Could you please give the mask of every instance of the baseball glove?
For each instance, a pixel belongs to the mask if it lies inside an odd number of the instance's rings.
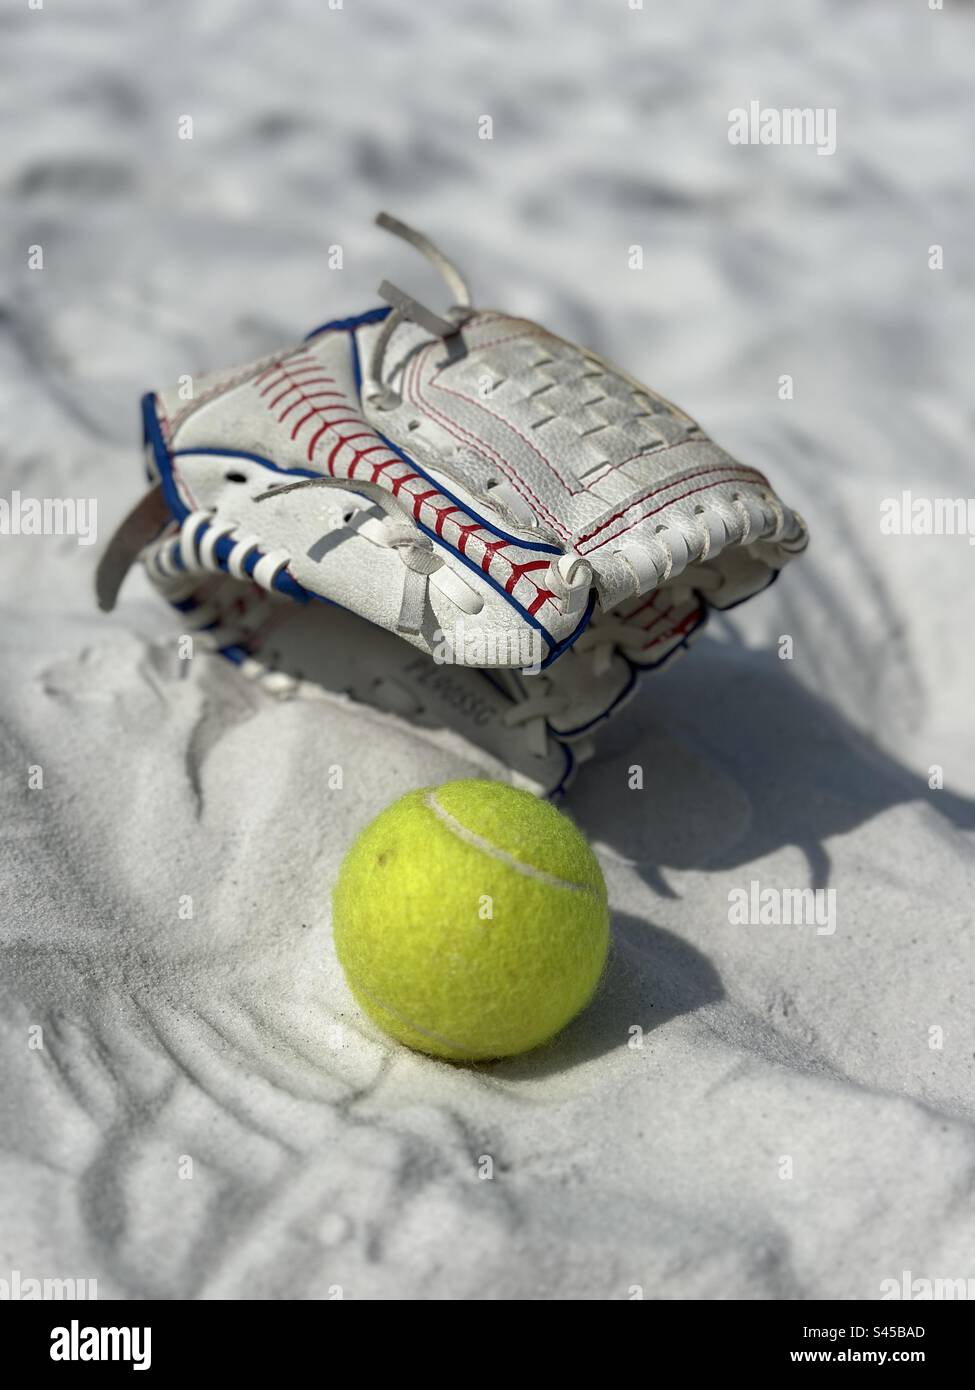
[[[383,213],[376,220],[420,249],[442,273],[456,303],[441,316],[386,281],[379,289],[386,306],[316,328],[301,344],[239,368],[197,377],[188,398],[178,388],[145,396],[142,413],[150,489],[120,526],[98,568],[100,607],[110,610],[129,566],[140,557],[152,581],[209,645],[282,694],[310,687],[340,693],[468,743],[487,759],[487,770],[553,793],[563,788],[592,731],[631,693],[640,672],[658,666],[688,644],[712,607],[726,609],[765,588],[808,540],[802,519],[784,505],[763,475],[728,456],[683,412],[595,354],[507,313],[472,309],[467,286],[455,267],[423,236]]]

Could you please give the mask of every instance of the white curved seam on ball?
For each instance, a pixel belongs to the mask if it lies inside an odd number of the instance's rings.
[[[519,860],[466,827],[438,803],[434,793],[430,791],[425,798],[425,802],[447,829],[466,843],[510,867],[520,874],[550,886],[590,894],[598,899],[602,896],[592,886],[564,880]]]

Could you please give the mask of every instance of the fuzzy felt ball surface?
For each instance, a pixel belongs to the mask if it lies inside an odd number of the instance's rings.
[[[338,956],[359,1006],[384,1030],[405,1045],[438,1056],[461,1060],[492,1059],[528,1051],[550,1039],[584,1007],[597,985],[607,954],[609,925],[606,887],[599,863],[581,833],[565,815],[530,793],[491,781],[465,780],[411,792],[384,810],[356,839],[344,860],[333,894],[333,931]]]

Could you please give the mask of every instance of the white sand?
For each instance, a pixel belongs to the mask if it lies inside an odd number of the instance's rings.
[[[357,710],[274,703],[217,661],[176,662],[176,622],[136,576],[112,618],[95,612],[91,583],[98,550],[65,538],[0,537],[0,815],[3,874],[0,999],[0,1275],[96,1278],[101,1296],[398,1298],[628,1298],[876,1298],[886,1277],[973,1277],[975,761],[972,551],[965,537],[882,537],[879,502],[900,492],[967,497],[972,485],[971,47],[975,18],[959,0],[932,14],[921,0],[736,4],[506,3],[405,7],[397,0],[350,0],[340,13],[305,3],[101,4],[8,9],[0,24],[0,178],[13,210],[5,221],[0,332],[0,495],[97,497],[101,544],[141,488],[137,397],[190,371],[246,360],[334,316],[370,307],[382,276],[426,288],[416,258],[369,224],[382,205],[432,233],[467,268],[481,303],[504,305],[602,350],[699,417],[723,446],[765,470],[810,522],[814,547],[769,593],[713,627],[688,660],[646,684],[579,778],[568,805],[599,848],[614,910],[613,960],[597,1003],[548,1051],[477,1070],[440,1065],[389,1044],[356,1014],[333,955],[326,900],[340,857],[357,829],[402,790],[467,773],[467,764]],[[754,98],[769,106],[836,106],[838,152],[728,145],[727,111]],[[836,929],[728,924],[728,893],[751,884],[836,889]],[[644,793],[625,789],[633,762],[648,768]],[[928,245],[944,244],[945,270],[928,270]],[[631,244],[645,246],[646,270],[626,269]],[[795,376],[795,400],[777,399],[780,374]],[[794,637],[794,661],[776,659],[780,633]],[[327,791],[331,764],[344,765],[345,790]],[[494,141],[474,138],[483,113],[494,116]],[[345,246],[344,271],[326,268],[332,243]],[[25,269],[33,244],[44,246],[44,272]],[[194,116],[194,141],[175,138],[182,114]],[[927,789],[931,765],[944,767],[945,790]]]

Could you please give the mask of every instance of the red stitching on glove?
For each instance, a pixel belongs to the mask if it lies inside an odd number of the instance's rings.
[[[362,423],[361,418],[357,416],[345,417],[334,420],[327,420],[323,418],[327,411],[348,409],[348,405],[344,401],[335,406],[313,408],[295,424],[291,432],[291,440],[294,441],[301,429],[308,420],[317,418],[324,421],[323,425],[313,437],[306,451],[307,459],[311,461],[315,446],[318,440],[327,430],[347,423],[352,424]]]
[[[634,526],[681,500],[726,482],[748,482],[757,479],[766,486],[770,486],[760,473],[744,465],[736,465],[725,469],[725,476],[712,477],[709,482],[680,494],[632,521],[611,537],[606,537],[591,548],[594,550],[623,534]],[[722,471],[713,467],[689,473],[677,479],[673,479],[628,502],[621,510],[603,521],[592,531],[575,539],[575,548],[582,555],[582,546],[617,520],[623,517],[634,507],[656,495],[693,478]]]
[[[642,644],[641,651],[660,645],[675,636],[680,635],[693,629],[701,615],[701,609],[700,604],[666,632],[658,635]]]
[[[321,374],[322,364],[308,353],[272,362],[254,381],[263,399],[275,390],[277,394],[264,402],[271,410],[297,390],[298,395],[277,418],[280,425],[296,407],[306,403],[310,407],[289,430],[293,442],[307,423],[316,418],[322,422],[306,446],[306,458],[311,463],[320,440],[330,431],[345,425],[364,426],[359,432],[339,437],[329,453],[326,466],[330,476],[354,481],[358,465],[374,453],[390,454],[368,422],[342,390],[306,392],[309,385],[337,386],[336,378]],[[495,558],[503,561],[508,570],[506,590],[510,595],[520,579],[526,578],[536,595],[528,611],[534,613],[555,596],[531,582],[527,571],[547,567],[547,561],[535,561],[519,567],[499,553],[511,544],[508,540],[486,541],[482,522],[463,524],[455,518],[464,512],[418,474],[409,472],[400,476],[387,475],[385,481],[396,499],[405,488],[410,498],[414,520],[422,521],[425,508],[433,513],[433,532],[442,539],[445,524],[450,519],[458,530],[457,550],[465,556],[472,537],[484,548],[480,568],[489,575]],[[396,464],[409,465],[396,454],[371,466],[373,483]],[[340,452],[349,445],[353,456],[347,464],[339,462]],[[354,448],[354,440],[372,440],[369,448]],[[424,492],[415,492],[410,485],[418,481],[428,485]],[[351,417],[329,418],[350,408],[357,411]],[[323,406],[315,402],[332,397],[337,403]],[[534,502],[542,513],[548,511],[537,497]],[[436,505],[432,499],[442,496],[444,504]],[[527,501],[531,501],[531,490],[526,483]],[[309,371],[320,375],[307,377]]]
[[[297,389],[300,393],[299,400],[307,397],[301,388],[311,385],[325,385],[334,384],[334,379],[327,377],[317,377],[300,383],[292,382],[272,400],[267,403],[269,409],[274,409],[280,402]],[[331,394],[343,395],[340,391]],[[312,393],[316,395],[323,393]]]
[[[344,400],[344,394],[340,391],[323,391],[313,393],[310,395],[302,395],[282,412],[278,417],[278,424],[282,424],[289,413],[300,406],[304,402],[326,397],[337,397]],[[270,403],[272,407],[276,403]],[[290,393],[286,392],[285,395]]]
[[[361,431],[357,433],[346,436],[340,436],[328,455],[327,468],[330,475],[334,477],[341,476],[335,473],[336,459],[342,448],[358,439],[375,439],[375,435],[368,431]],[[363,456],[372,450],[366,451],[361,451]],[[373,450],[383,447],[374,445]],[[360,451],[354,450],[352,454],[356,455]],[[313,447],[316,440],[312,440]],[[355,467],[355,458],[352,466]],[[322,430],[319,435],[326,431]]]

